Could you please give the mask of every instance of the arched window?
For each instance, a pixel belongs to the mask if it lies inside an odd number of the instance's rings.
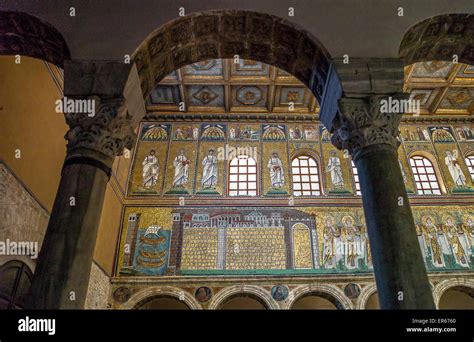
[[[356,189],[356,195],[361,195],[360,184],[359,180],[358,171],[353,161],[351,159],[352,173],[353,173],[354,181]]]
[[[474,155],[470,155],[465,158],[466,165],[468,166],[468,169],[471,176],[472,180],[474,180]]]
[[[419,155],[415,155],[410,158],[410,163],[414,177],[418,195],[419,194],[436,194],[440,195],[441,193],[440,187],[434,167],[431,161],[427,158]]]
[[[251,157],[245,155],[241,155],[231,160],[229,165],[229,169],[228,196],[257,196],[257,168],[256,161]]]
[[[296,156],[292,161],[293,190],[293,196],[317,196],[321,195],[321,190],[319,172],[317,163],[315,159],[309,156],[305,155]]]
[[[32,279],[32,273],[27,265],[20,261],[13,260],[15,261],[10,261],[0,267],[0,310],[7,309],[24,309],[24,303],[30,287]]]

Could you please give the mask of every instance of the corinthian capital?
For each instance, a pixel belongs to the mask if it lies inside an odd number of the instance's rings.
[[[92,96],[85,101],[93,101],[94,112],[90,113],[64,112],[65,118],[70,128],[64,137],[68,141],[67,148],[69,154],[76,150],[83,149],[90,150],[106,156],[112,159],[122,154],[125,147],[131,149],[136,138],[133,128],[133,122],[132,117],[128,112],[126,101],[123,97],[118,97],[110,99],[102,99],[96,96]],[[84,101],[77,98],[75,99],[67,99],[74,101]]]
[[[114,61],[73,61],[65,61],[65,77],[64,92],[65,96],[62,101],[62,111],[70,128],[65,137],[67,141],[68,160],[76,160],[93,159],[110,167],[115,157],[123,153],[124,148],[130,149],[136,139],[134,129],[146,112],[137,71],[135,65]]]
[[[334,133],[331,139],[333,145],[342,150],[348,150],[353,157],[360,151],[365,148],[373,145],[384,144],[390,146],[396,150],[400,143],[398,138],[399,132],[399,124],[407,99],[407,95],[402,93],[398,93],[390,96],[384,95],[374,95],[363,98],[343,98],[339,99],[338,106],[339,113],[338,118],[334,124]]]

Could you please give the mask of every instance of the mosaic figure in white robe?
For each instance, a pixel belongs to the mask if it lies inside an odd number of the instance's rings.
[[[423,230],[423,225],[421,224],[417,224],[416,227],[416,231],[418,240],[423,257],[423,261],[424,259],[425,261],[428,256],[428,251]]]
[[[344,255],[345,265],[347,269],[354,269],[358,267],[358,254],[355,230],[352,219],[350,217],[346,217],[343,221],[343,229],[342,227],[343,233],[342,233],[345,246],[345,251]]]
[[[282,161],[281,161],[276,152],[274,152],[268,163],[267,167],[269,168],[270,172],[271,185],[275,188],[281,188],[284,184],[285,180],[284,179],[284,174]]]
[[[202,186],[203,189],[215,189],[217,182],[218,169],[217,166],[217,158],[214,154],[214,150],[210,149],[207,156],[203,159],[202,164],[203,167]]]
[[[466,178],[463,172],[462,171],[458,161],[457,160],[458,156],[458,152],[456,149],[452,151],[446,151],[445,163],[447,166],[451,176],[456,186],[465,186],[466,184]]]
[[[332,186],[333,185],[335,188],[339,188],[344,186],[343,176],[342,171],[340,159],[337,156],[335,151],[331,151],[331,156],[329,159],[326,171],[330,173]]]
[[[324,268],[328,269],[336,267],[336,251],[335,240],[337,232],[334,226],[333,218],[329,217],[326,219],[326,223],[323,230],[323,247],[322,245],[323,252],[323,264]]]
[[[445,266],[443,247],[441,246],[440,239],[438,236],[438,229],[432,221],[430,217],[426,218],[425,229],[427,235],[426,242],[430,249],[431,255],[431,260],[434,266],[438,268]]]
[[[179,155],[174,159],[173,165],[175,169],[173,182],[173,186],[176,187],[183,187],[187,184],[188,180],[188,173],[190,161],[188,160],[184,154],[184,150],[182,148]]]
[[[471,248],[467,248],[466,244],[464,243],[464,239],[461,239],[462,235],[464,235],[461,227],[458,228],[453,221],[452,217],[447,217],[445,225],[446,237],[449,242],[452,249],[452,253],[457,264],[463,267],[469,267],[469,256],[468,251]]]
[[[154,150],[150,150],[149,154],[145,157],[142,163],[142,183],[145,188],[149,189],[153,188],[156,184],[158,179],[159,171],[159,162]]]

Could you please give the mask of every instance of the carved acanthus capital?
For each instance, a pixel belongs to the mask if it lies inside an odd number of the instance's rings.
[[[353,157],[364,148],[374,145],[383,144],[391,146],[396,150],[400,143],[398,138],[399,132],[399,124],[403,113],[394,109],[393,103],[402,103],[407,100],[407,94],[399,93],[391,96],[383,95],[375,95],[362,98],[341,98],[338,103],[339,111],[338,119],[334,123],[334,129],[331,141],[338,149],[347,150]]]
[[[66,121],[70,128],[64,137],[68,142],[67,146],[68,154],[71,154],[78,150],[86,150],[96,152],[111,160],[123,153],[124,148],[131,149],[136,138],[136,135],[133,129],[134,126],[132,118],[128,111],[126,100],[122,97],[118,97],[110,99],[103,99],[96,96],[92,96],[86,100],[95,102],[95,108],[94,113],[64,113]]]

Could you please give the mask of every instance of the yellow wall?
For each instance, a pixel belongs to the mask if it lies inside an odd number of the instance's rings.
[[[114,189],[115,184],[111,185],[112,179],[107,185],[101,216],[99,228],[94,255],[95,262],[109,275],[111,275],[114,263],[114,259],[117,245],[116,245],[119,238],[119,230],[121,222],[121,215],[122,205]]]
[[[0,130],[0,158],[4,160],[9,167],[26,185],[43,206],[50,211],[53,204],[60,178],[61,168],[64,160],[66,149],[66,143],[64,136],[67,130],[63,114],[55,112],[55,101],[62,97],[47,69],[43,61],[27,57],[21,57],[21,64],[15,64],[14,56],[0,56],[0,115],[1,119]],[[21,158],[15,159],[15,149],[21,150]]]
[[[115,158],[112,168],[112,175],[117,181],[121,191],[124,195],[127,187],[127,183],[129,171],[131,166],[131,162],[133,154],[133,150],[126,152],[121,156]]]
[[[51,211],[59,183],[62,167],[66,152],[66,142],[64,136],[68,128],[65,122],[63,114],[55,111],[55,101],[63,97],[56,86],[46,66],[42,60],[26,57],[21,57],[21,64],[15,64],[14,56],[0,56],[0,115],[1,119],[0,130],[0,157],[31,191],[35,197],[47,210]],[[94,259],[107,273],[111,274],[119,231],[121,212],[121,204],[110,183],[107,187],[96,246]],[[126,183],[132,151],[129,158],[120,157],[115,160],[113,170],[114,176],[123,192]],[[15,158],[15,149],[21,150],[21,158]]]

